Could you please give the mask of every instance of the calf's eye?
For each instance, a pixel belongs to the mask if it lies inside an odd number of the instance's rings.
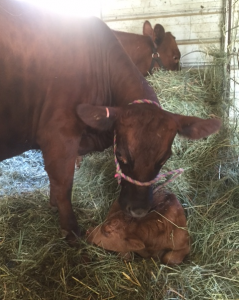
[[[109,225],[107,224],[103,226],[102,225],[101,230],[102,234],[107,237],[111,234],[112,231]]]

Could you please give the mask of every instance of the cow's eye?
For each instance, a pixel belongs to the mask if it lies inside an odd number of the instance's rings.
[[[116,155],[117,159],[125,164],[127,164],[127,160],[123,157],[119,151],[116,151]]]
[[[155,166],[156,171],[157,169],[161,169],[162,166],[166,163],[167,159],[163,159],[165,160],[162,160],[156,163]]]
[[[156,163],[155,165],[155,169],[157,170],[161,168],[171,156],[172,152],[170,151],[167,156],[164,156],[166,157]]]
[[[161,168],[163,164],[161,161],[159,163],[158,161],[155,165],[155,170],[157,170]]]

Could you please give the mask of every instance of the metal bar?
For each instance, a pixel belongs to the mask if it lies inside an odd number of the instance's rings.
[[[221,43],[221,39],[219,38],[213,38],[211,39],[203,38],[201,39],[190,39],[180,40],[176,39],[177,45],[182,45],[199,44],[210,44]]]
[[[228,7],[228,38],[227,51],[228,57],[230,53],[231,43],[231,19],[232,5],[231,1],[233,0],[227,0],[229,1],[228,4],[229,4]],[[227,71],[230,75],[230,59],[227,66]]]

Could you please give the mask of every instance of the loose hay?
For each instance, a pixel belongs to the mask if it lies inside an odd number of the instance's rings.
[[[131,263],[123,261],[114,254],[87,244],[82,240],[78,249],[71,248],[61,239],[57,216],[47,208],[49,193],[47,176],[44,171],[41,153],[33,151],[0,164],[1,179],[0,184],[1,201],[0,210],[0,300],[25,299],[63,300],[70,299],[112,299],[133,300],[185,299],[189,300],[210,299],[220,300],[239,298],[239,213],[238,130],[236,122],[230,123],[226,114],[233,105],[222,99],[222,81],[223,77],[222,66],[217,64],[204,70],[192,70],[175,73],[169,72],[158,72],[147,78],[160,97],[163,108],[173,112],[203,117],[218,116],[224,120],[224,125],[220,133],[198,141],[188,141],[178,137],[173,144],[174,155],[167,163],[163,170],[184,168],[185,172],[167,187],[181,200],[186,211],[189,229],[192,239],[192,250],[189,258],[185,263],[174,268],[163,265],[153,260],[146,260],[136,257]],[[118,197],[119,191],[114,175],[115,169],[111,148],[104,152],[89,155],[83,160],[80,169],[76,171],[73,193],[73,205],[80,225],[84,231],[89,227],[103,221],[110,205]]]

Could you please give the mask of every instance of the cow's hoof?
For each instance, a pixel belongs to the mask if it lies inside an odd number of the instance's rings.
[[[79,169],[82,161],[82,157],[80,156],[78,156],[75,162],[75,168],[78,169]]]
[[[66,230],[62,229],[61,231],[63,239],[64,237],[65,239],[70,246],[76,246],[80,239],[81,235],[81,233],[79,229],[78,229],[74,231],[70,231],[70,232]]]
[[[87,265],[88,264],[92,261],[90,257],[88,256],[90,255],[84,254],[82,255],[81,253],[81,262],[83,265]]]
[[[58,207],[54,206],[51,206],[51,211],[55,213],[58,212]]]
[[[50,203],[49,202],[48,206],[51,210],[51,211],[55,213],[58,212],[58,207],[53,205]]]

